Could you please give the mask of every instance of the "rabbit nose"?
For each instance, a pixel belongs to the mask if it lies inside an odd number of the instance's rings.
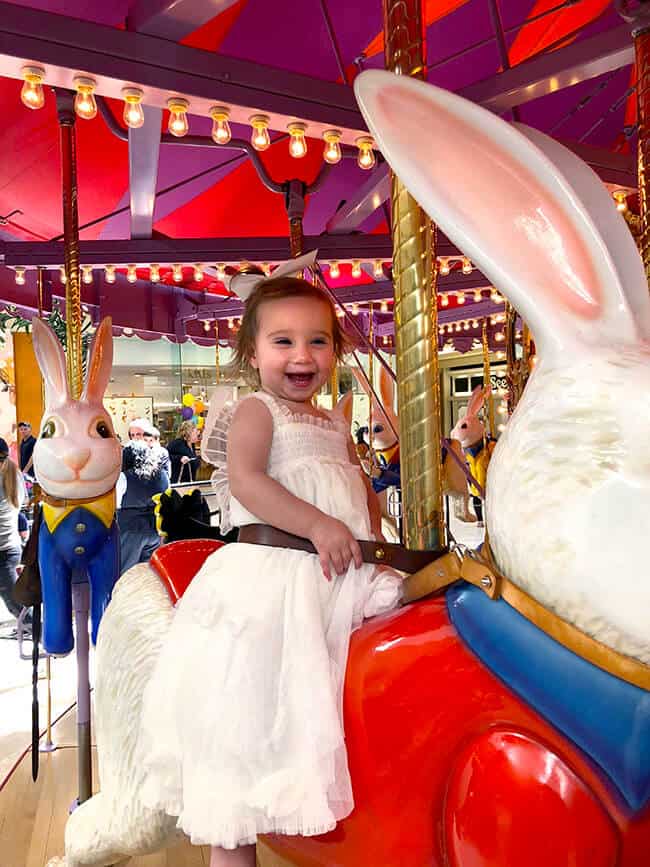
[[[86,464],[90,456],[90,449],[87,448],[83,449],[76,449],[73,451],[66,452],[63,456],[64,463],[70,468],[77,471],[83,468]]]

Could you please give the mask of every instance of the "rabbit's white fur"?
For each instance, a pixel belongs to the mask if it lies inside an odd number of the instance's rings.
[[[45,409],[41,425],[41,433],[34,449],[34,466],[37,477],[43,489],[52,496],[73,499],[82,499],[102,495],[115,486],[121,468],[121,449],[114,432],[111,418],[103,405],[103,396],[109,380],[112,362],[111,320],[107,316],[98,327],[90,352],[85,388],[79,400],[72,400],[67,383],[65,354],[57,337],[45,323],[35,317],[32,323],[35,354],[44,379],[45,389]],[[106,425],[109,435],[102,438],[97,429],[98,422]],[[45,437],[43,432],[51,425],[54,429],[53,435]]]
[[[539,363],[493,455],[487,480],[487,517],[490,540],[500,569],[531,595],[599,641],[650,664],[650,580],[646,544],[650,535],[650,460],[645,453],[650,424],[650,301],[642,263],[629,231],[602,183],[587,165],[556,142],[538,132],[512,126],[474,104],[425,83],[377,71],[364,72],[355,82],[357,100],[384,156],[423,208],[512,302],[530,325],[538,348]],[[630,423],[630,406],[635,406],[634,424]]]

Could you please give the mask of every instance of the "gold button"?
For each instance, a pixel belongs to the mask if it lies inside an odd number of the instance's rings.
[[[80,522],[81,523],[77,523],[75,527],[75,531],[78,533],[82,533],[86,531],[86,526],[85,524]]]
[[[82,546],[78,546],[74,548],[74,553],[78,555],[81,555],[85,553],[85,548]]]
[[[375,551],[375,559],[378,560],[383,560],[385,556],[385,552],[383,548],[382,547],[378,547]]]

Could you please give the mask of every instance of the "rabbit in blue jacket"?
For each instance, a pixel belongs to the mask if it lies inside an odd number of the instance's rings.
[[[42,586],[43,608],[43,645],[50,654],[64,655],[73,649],[71,585],[73,581],[89,580],[92,641],[96,640],[98,626],[120,572],[119,535],[115,519],[115,484],[121,467],[121,450],[109,415],[103,405],[103,395],[109,380],[112,363],[111,319],[106,317],[98,328],[90,353],[84,390],[78,401],[71,397],[67,380],[65,355],[58,339],[46,324],[35,318],[32,325],[35,354],[45,383],[45,408],[38,440],[34,450],[34,468],[43,492],[42,520],[39,532],[38,560]]]

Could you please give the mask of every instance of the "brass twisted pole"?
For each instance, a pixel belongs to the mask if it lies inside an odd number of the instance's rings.
[[[83,386],[83,366],[81,328],[82,319],[80,279],[79,272],[79,245],[78,196],[75,118],[71,93],[57,93],[57,106],[60,129],[62,176],[62,188],[64,243],[64,260],[66,276],[66,352],[68,381],[72,399],[80,398]]]
[[[638,184],[640,215],[640,232],[639,245],[647,279],[650,286],[650,125],[650,29],[645,29],[635,35],[634,39],[637,75],[638,125]]]
[[[400,450],[404,543],[408,549],[433,549],[445,547],[441,479],[441,442],[437,344],[437,305],[435,291],[435,236],[429,219],[394,174],[391,183],[391,210],[393,245],[394,308],[400,432]],[[425,79],[426,57],[421,0],[383,0],[383,10],[386,68],[396,73]]]

